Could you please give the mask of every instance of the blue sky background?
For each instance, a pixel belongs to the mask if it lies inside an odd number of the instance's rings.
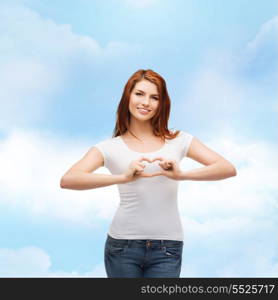
[[[62,190],[59,186],[60,178],[69,167],[83,156],[92,145],[111,136],[115,125],[115,112],[127,79],[138,69],[152,69],[165,77],[171,101],[170,129],[187,131],[234,164],[237,169],[237,176],[221,181],[188,181],[179,183],[179,207],[185,233],[185,242],[181,277],[278,277],[277,175],[277,114],[278,110],[277,87],[277,35],[278,31],[277,0],[262,1],[236,0],[232,1],[208,0],[82,0],[78,1],[0,0],[0,166],[0,277],[79,276],[106,277],[103,261],[103,253],[106,233],[119,202],[117,187],[113,186],[85,191]],[[181,164],[182,169],[190,169],[202,166],[185,157]],[[106,168],[100,168],[97,173],[110,173]]]

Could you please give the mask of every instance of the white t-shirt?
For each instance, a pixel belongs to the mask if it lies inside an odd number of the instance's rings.
[[[183,230],[178,209],[177,200],[177,193],[179,181],[171,179],[162,175],[146,178],[139,178],[131,182],[123,184],[117,184],[120,197],[120,202],[108,231],[109,235],[116,239],[151,239],[174,240],[183,240]],[[135,160],[142,156],[150,158],[162,157],[176,160],[178,164],[186,155],[193,137],[192,135],[181,130],[179,134],[175,139],[167,139],[164,145],[158,151],[146,153],[132,151],[120,136],[106,139],[94,145],[102,154],[104,159],[104,166],[113,174],[122,174],[127,171],[131,161]],[[155,161],[151,164],[145,161],[141,162],[146,165],[143,172],[146,173],[160,171],[159,161]]]

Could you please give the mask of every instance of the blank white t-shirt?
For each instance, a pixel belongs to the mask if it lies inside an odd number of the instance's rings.
[[[183,240],[183,230],[177,204],[177,194],[179,181],[171,179],[164,175],[146,178],[139,178],[131,182],[123,184],[117,184],[120,197],[120,202],[116,212],[109,228],[108,234],[116,239],[144,239]],[[127,171],[131,161],[135,160],[143,156],[150,158],[162,157],[168,159],[174,159],[179,164],[182,159],[186,156],[193,137],[192,135],[181,130],[179,134],[175,139],[167,139],[164,145],[157,151],[146,153],[132,151],[120,136],[106,139],[94,145],[102,154],[104,159],[104,166],[113,174],[122,174]],[[147,166],[144,169],[144,173],[160,171],[159,161],[156,161],[151,164],[145,161],[141,162]]]

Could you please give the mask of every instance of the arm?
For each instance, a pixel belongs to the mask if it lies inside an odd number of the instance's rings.
[[[81,171],[79,171],[75,170],[63,176],[61,180],[60,187],[63,188],[77,190],[95,189],[96,188],[108,186],[110,185],[124,183],[125,179],[123,175],[121,174],[117,175],[101,174],[93,174]]]
[[[85,155],[82,159],[73,165],[63,176],[60,181],[60,187],[68,189],[78,190],[95,189],[93,188],[103,187],[115,184],[123,183],[125,182],[125,178],[123,174],[116,175],[102,174],[92,174],[93,171],[102,166],[103,166],[104,162],[102,155],[95,147],[92,147]]]
[[[200,181],[219,180],[231,177],[236,175],[236,170],[234,166],[220,155],[210,149],[201,142],[197,138],[193,137],[193,138],[187,153],[187,157],[188,157],[206,166],[205,167],[197,168],[192,170],[186,171],[181,171],[181,174],[179,180],[191,180]]]

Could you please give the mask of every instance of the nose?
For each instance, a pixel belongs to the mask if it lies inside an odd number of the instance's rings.
[[[146,105],[149,105],[150,101],[149,97],[145,96],[146,97],[143,97],[142,103]]]

